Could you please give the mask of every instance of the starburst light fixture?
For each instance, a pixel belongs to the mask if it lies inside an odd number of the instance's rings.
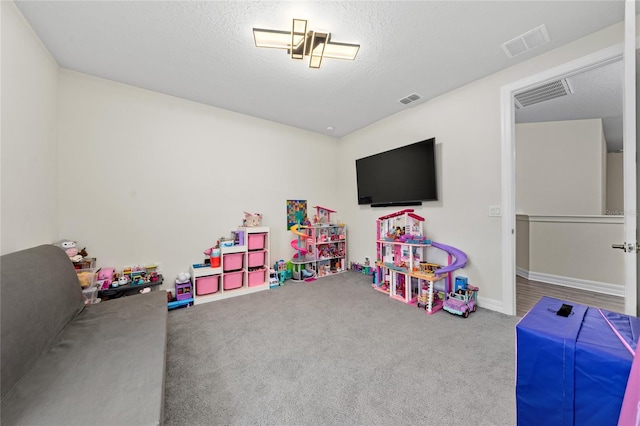
[[[354,60],[359,50],[360,44],[340,43],[331,41],[331,34],[327,32],[323,32],[307,31],[307,20],[297,19],[293,19],[291,31],[273,30],[267,29],[253,28],[254,38],[256,47],[269,48],[285,49],[292,59],[301,60],[308,56],[309,60],[309,68],[320,68],[322,62],[324,58],[342,59]]]

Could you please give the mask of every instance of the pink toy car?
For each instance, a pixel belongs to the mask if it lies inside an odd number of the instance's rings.
[[[443,309],[453,314],[461,315],[465,318],[469,317],[470,312],[475,312],[477,309],[476,297],[475,297],[477,290],[470,289],[468,290],[458,290],[458,292],[450,292],[443,305]]]

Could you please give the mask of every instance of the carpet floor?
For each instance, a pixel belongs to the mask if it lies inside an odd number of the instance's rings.
[[[370,288],[371,278],[351,271],[307,283],[288,282],[285,286],[253,294],[171,311],[169,317],[165,410],[165,425],[265,424],[270,425],[515,425],[515,324],[520,319],[480,308],[467,319],[442,311],[430,316],[423,310],[394,300]]]

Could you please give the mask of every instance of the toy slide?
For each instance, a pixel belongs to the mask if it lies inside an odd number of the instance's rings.
[[[458,249],[450,246],[432,241],[432,246],[444,251],[455,258],[454,262],[447,266],[438,269],[436,273],[440,275],[451,272],[458,269],[465,267],[467,262],[467,257],[465,253]]]
[[[290,231],[297,235],[298,235],[298,239],[295,239],[291,241],[291,246],[293,249],[298,251],[299,252],[294,254],[293,258],[298,258],[298,253],[299,253],[303,256],[307,254],[309,252],[306,248],[298,246],[298,244],[301,238],[304,238],[305,241],[307,237],[308,236],[304,233],[299,231],[298,228],[298,224],[291,226]]]

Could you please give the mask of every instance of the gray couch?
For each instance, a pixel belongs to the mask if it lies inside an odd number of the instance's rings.
[[[0,263],[1,390],[0,423],[4,425],[160,425],[163,420],[163,406],[167,325],[166,292],[159,291],[117,299],[86,306],[74,268],[64,251],[52,245],[45,245],[1,256]]]

